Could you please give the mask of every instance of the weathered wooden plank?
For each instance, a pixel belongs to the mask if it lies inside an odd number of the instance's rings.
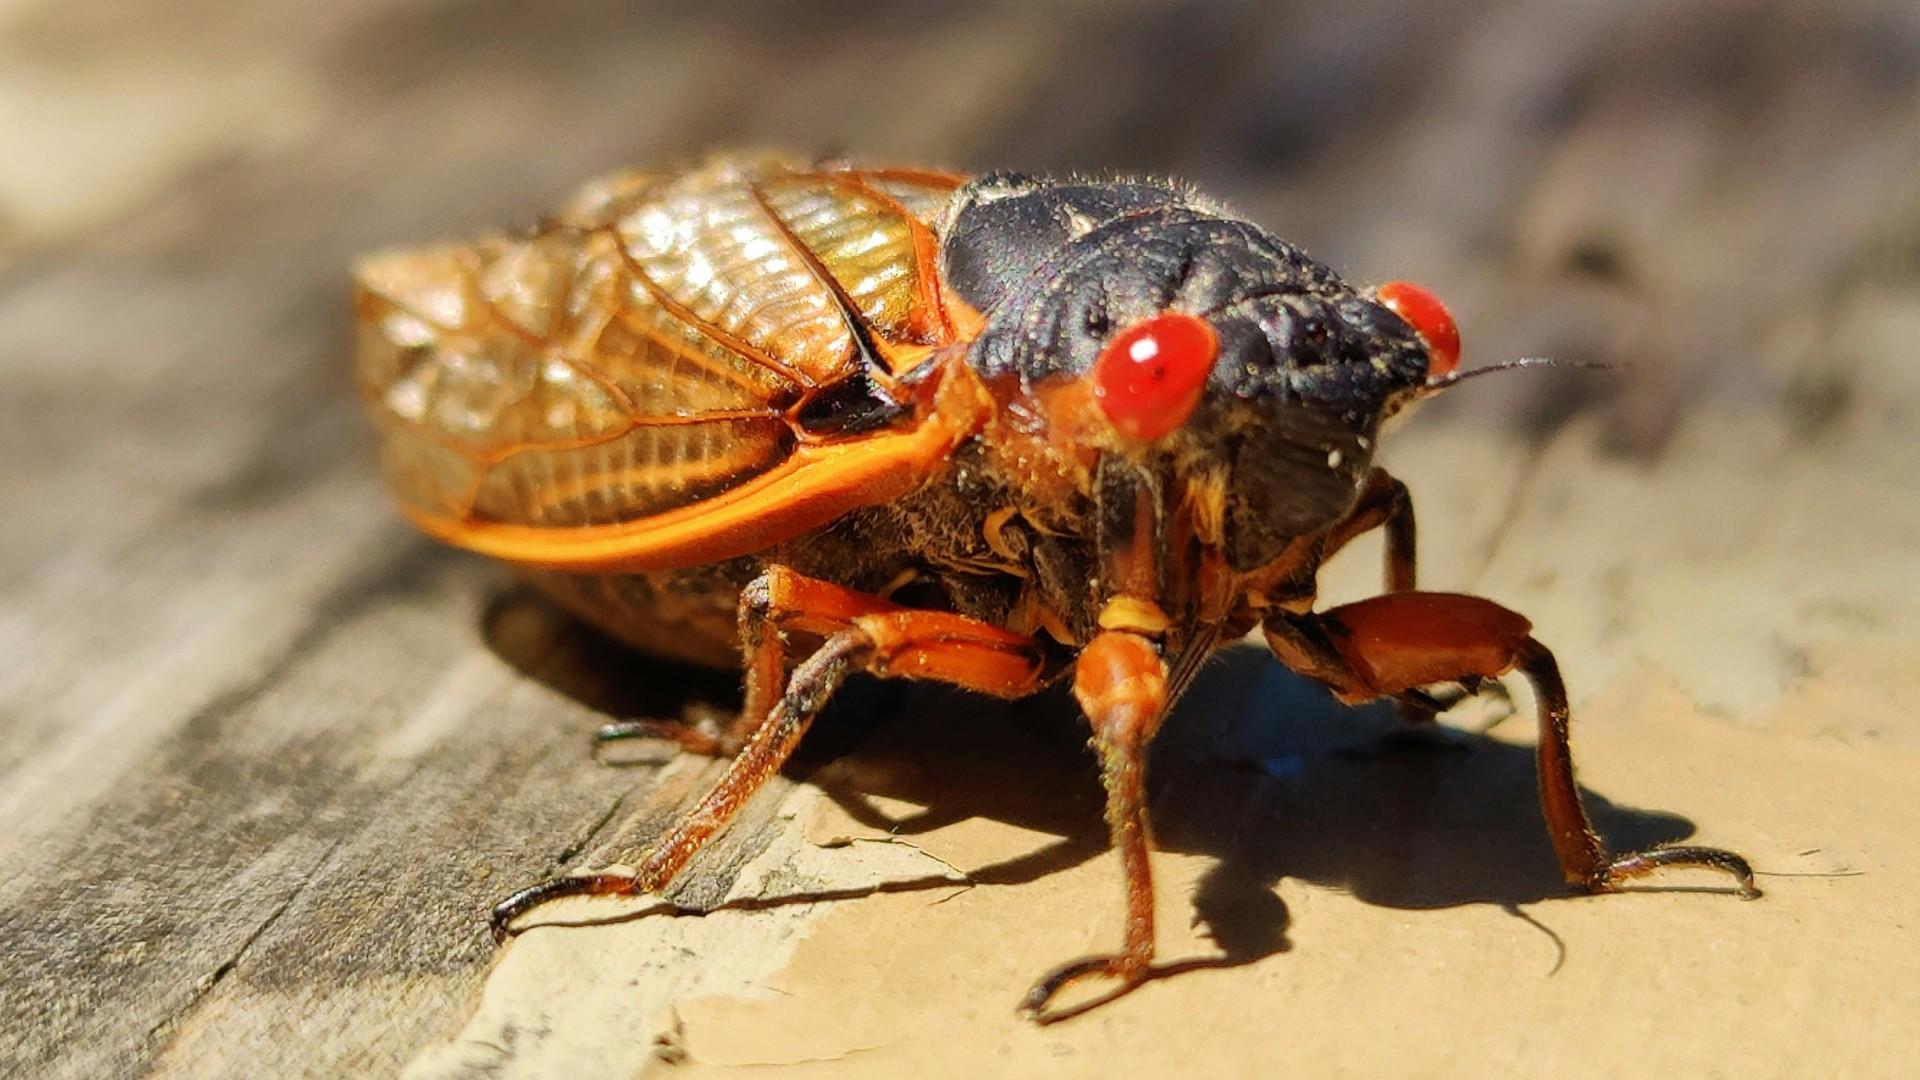
[[[1458,1052],[1429,1071],[1544,1070],[1556,1040],[1503,1031],[1506,1019],[1630,1033],[1678,1072],[1719,1060],[1804,1075],[1819,1032],[1862,1074],[1885,1065],[1918,979],[1880,985],[1861,973],[1917,951],[1897,909],[1911,840],[1858,815],[1890,814],[1917,735],[1914,471],[1920,293],[1920,24],[1900,5],[899,5],[884,11],[729,2],[672,12],[498,4],[169,7],[143,23],[27,0],[0,19],[0,371],[0,1073],[31,1075],[556,1075],[664,1068],[651,1040],[678,1013],[692,1072],[783,1061],[814,1069],[1098,1071],[1116,1058],[1316,1070],[1407,1062],[1414,1035]],[[1180,732],[1161,769],[1162,921],[1200,921],[1233,960],[1293,954],[1166,982],[1077,1027],[1035,1033],[1006,1019],[1007,1000],[1042,966],[1115,930],[1096,797],[1068,717],[1039,705],[1009,716],[914,696],[884,732],[815,780],[770,793],[678,895],[715,915],[533,933],[496,958],[479,916],[498,893],[560,868],[628,857],[713,770],[701,761],[619,770],[585,761],[584,734],[608,714],[669,707],[686,680],[612,654],[484,568],[428,546],[394,523],[377,488],[346,378],[345,264],[359,251],[530,217],[594,171],[756,142],[968,165],[1188,173],[1361,276],[1423,278],[1454,303],[1478,358],[1534,353],[1634,361],[1628,373],[1503,376],[1434,404],[1387,448],[1419,496],[1428,582],[1486,590],[1532,613],[1574,679],[1592,783],[1620,804],[1603,820],[1645,841],[1699,827],[1790,872],[1866,868],[1870,878],[1783,880],[1775,907],[1553,903],[1520,749],[1476,738],[1466,764],[1328,759],[1292,780],[1185,759],[1278,757],[1302,744],[1365,745],[1283,679],[1240,657],[1188,713],[1239,718],[1225,737]],[[1559,930],[1574,974],[1534,994],[1536,935],[1517,947],[1503,903]],[[1379,971],[1412,971],[1436,1026],[1378,1024]],[[1329,571],[1328,596],[1359,596],[1374,580],[1369,547]],[[1802,1017],[1791,1031],[1697,1003],[1736,984],[1755,1015]],[[1667,1038],[1676,1011],[1736,1037]],[[1592,977],[1595,956],[1617,957],[1633,990]],[[1877,963],[1818,966],[1817,939]],[[1322,1017],[1273,1045],[1271,1017]],[[1765,937],[1765,980],[1739,961]],[[1660,964],[1712,936],[1705,958]]]

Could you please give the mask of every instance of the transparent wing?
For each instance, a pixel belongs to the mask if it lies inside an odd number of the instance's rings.
[[[675,177],[623,174],[592,184],[535,235],[377,256],[358,267],[359,385],[381,434],[382,461],[389,484],[407,509],[459,543],[462,530],[496,524],[557,529],[629,524],[696,505],[783,467],[814,438],[794,419],[812,396],[853,374],[864,360],[858,336],[880,347],[885,358],[916,356],[953,338],[934,275],[930,215],[958,180],[938,174],[803,170],[768,161],[723,160]]]

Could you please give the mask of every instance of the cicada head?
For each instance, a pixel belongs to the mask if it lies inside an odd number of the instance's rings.
[[[1165,491],[1212,491],[1220,546],[1236,571],[1271,563],[1293,540],[1330,527],[1349,511],[1367,475],[1380,425],[1458,359],[1458,338],[1444,309],[1423,290],[1402,284],[1362,291],[1279,238],[1180,189],[1146,182],[1060,183],[1001,176],[986,178],[962,194],[948,220],[945,245],[947,282],[987,316],[969,360],[1011,413],[1086,451],[1125,459],[1166,478]]]

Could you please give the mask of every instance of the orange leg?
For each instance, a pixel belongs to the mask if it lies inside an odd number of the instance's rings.
[[[1024,696],[1039,688],[1042,665],[1041,650],[1031,639],[963,616],[903,608],[884,600],[774,567],[743,591],[741,626],[747,665],[746,711],[762,716],[713,788],[648,852],[633,875],[602,874],[562,877],[537,884],[503,900],[492,913],[495,938],[505,938],[513,918],[542,903],[566,895],[627,895],[664,889],[688,862],[785,763],[816,716],[848,675],[861,670],[880,676],[928,679],[1007,698]],[[798,665],[780,690],[785,654],[780,634],[787,630],[825,635],[823,645]]]
[[[1322,560],[1330,558],[1354,539],[1377,528],[1384,530],[1383,579],[1387,592],[1407,592],[1417,589],[1417,530],[1412,498],[1407,486],[1382,468],[1373,467],[1350,514],[1331,530],[1323,547]],[[1460,686],[1437,694],[1424,690],[1407,690],[1398,695],[1399,711],[1404,721],[1416,725],[1429,724],[1464,696],[1479,693],[1482,680],[1471,677],[1459,680]]]
[[[1125,884],[1126,922],[1121,952],[1084,957],[1059,966],[1034,985],[1019,1007],[1024,1015],[1044,1023],[1072,1016],[1098,1002],[1050,1013],[1047,1006],[1059,992],[1082,979],[1095,976],[1115,980],[1116,987],[1102,1002],[1135,987],[1148,978],[1154,953],[1154,902],[1149,860],[1150,843],[1145,770],[1147,747],[1162,719],[1168,703],[1167,668],[1154,644],[1138,634],[1114,631],[1100,634],[1085,648],[1076,662],[1073,692],[1093,728],[1092,744],[1101,759],[1103,784],[1107,794],[1107,818],[1113,845],[1120,854]]]
[[[1328,558],[1359,536],[1376,528],[1383,528],[1385,533],[1384,578],[1387,592],[1413,591],[1417,586],[1416,525],[1411,495],[1405,485],[1382,468],[1375,467],[1370,472],[1353,509],[1330,533],[1323,550],[1323,558]]]
[[[743,588],[738,609],[738,635],[743,655],[745,693],[740,713],[724,728],[707,728],[645,720],[625,721],[604,725],[595,734],[597,744],[633,738],[665,738],[676,742],[684,749],[707,756],[734,758],[772,712],[786,674],[786,654],[782,633],[792,631],[825,634],[848,627],[857,614],[903,610],[882,599],[799,575],[783,567],[773,567]]]
[[[1540,728],[1537,753],[1541,805],[1566,881],[1592,892],[1616,890],[1623,882],[1667,866],[1694,866],[1724,870],[1736,879],[1742,897],[1759,896],[1749,864],[1735,853],[1707,847],[1675,846],[1612,857],[1595,831],[1580,798],[1571,758],[1568,696],[1551,652],[1531,636],[1527,619],[1483,598],[1453,594],[1398,592],[1313,615],[1269,617],[1263,628],[1271,649],[1288,666],[1329,686],[1342,700],[1350,703],[1409,693],[1424,685],[1470,677],[1495,678],[1517,668],[1529,678],[1540,704]]]
[[[593,735],[594,751],[597,759],[601,747],[611,743],[637,739],[655,739],[673,742],[683,750],[704,756],[722,758],[735,756],[758,723],[749,721],[752,715],[744,710],[722,723],[719,717],[691,714],[680,720],[641,718],[609,722],[597,728]]]

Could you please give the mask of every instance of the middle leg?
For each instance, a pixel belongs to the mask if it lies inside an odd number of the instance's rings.
[[[505,938],[515,917],[547,901],[568,895],[626,895],[658,891],[670,883],[691,859],[786,762],[810,725],[846,677],[861,670],[878,676],[927,679],[1006,698],[1022,697],[1039,688],[1044,660],[1039,646],[1027,637],[960,615],[914,609],[775,567],[749,585],[742,603],[742,637],[747,656],[747,708],[765,711],[712,789],[647,853],[634,874],[573,875],[544,881],[504,899],[493,911],[492,924],[496,938]],[[779,683],[784,667],[783,630],[825,634],[822,646],[795,668],[782,691]]]

